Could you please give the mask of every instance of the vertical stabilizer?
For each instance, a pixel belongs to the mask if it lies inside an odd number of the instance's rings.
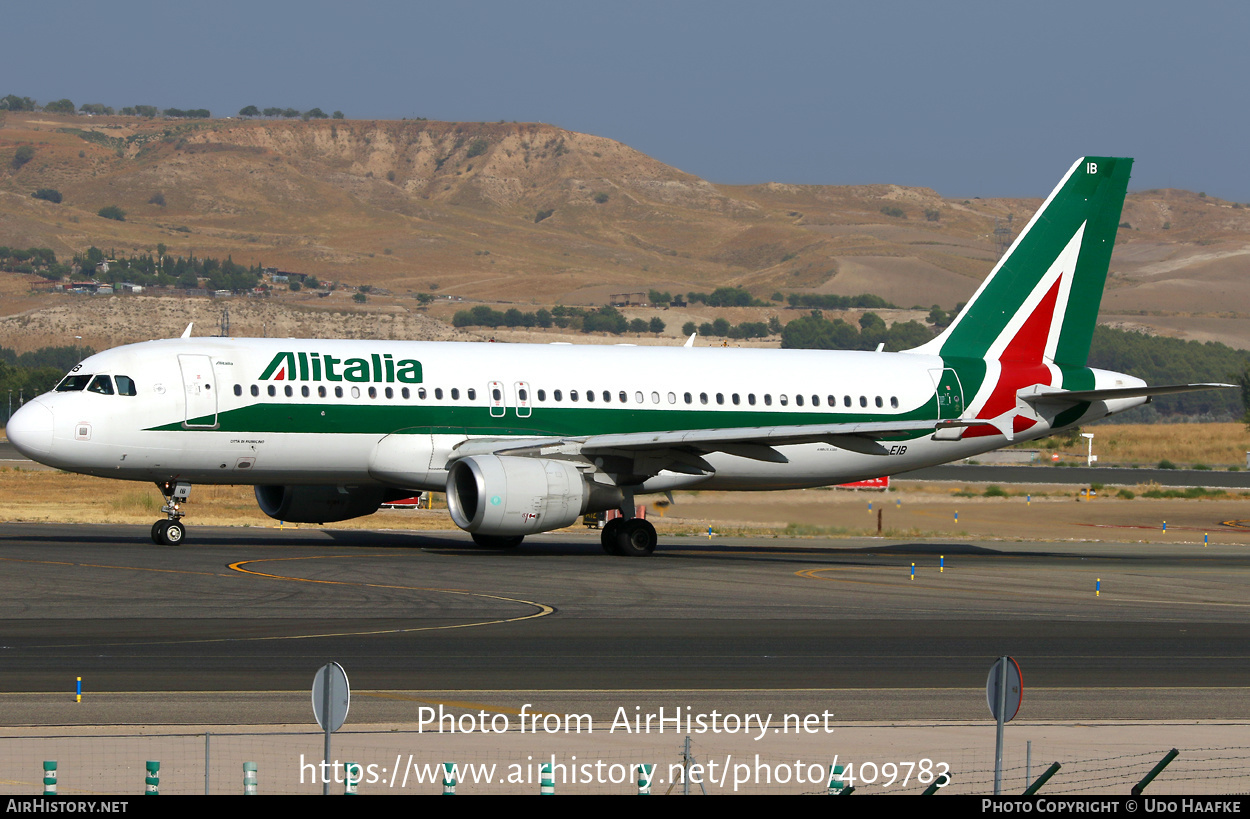
[[[1132,158],[1084,157],[1072,166],[952,324],[939,336],[912,351],[954,358],[1031,362],[1085,367],[1132,165]]]

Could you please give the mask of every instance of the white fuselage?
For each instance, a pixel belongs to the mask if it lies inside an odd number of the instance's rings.
[[[298,484],[385,485],[408,489],[442,490],[454,448],[469,440],[588,436],[610,432],[754,427],[935,417],[942,411],[933,397],[944,366],[941,357],[908,353],[839,352],[763,349],[547,345],[330,340],[190,338],[147,342],[113,349],[87,358],[72,374],[133,380],[133,396],[84,388],[49,393],[29,402],[12,419],[8,432],[15,445],[32,459],[70,471],[121,479],[223,484]],[[684,479],[686,485],[725,489],[772,489],[826,485],[902,472],[975,455],[1006,444],[1003,435],[941,441],[923,433],[885,442],[884,454],[863,454],[826,443],[778,446],[788,463],[769,462],[717,452],[705,455],[715,474]],[[1094,402],[1076,423],[1142,402]],[[1054,430],[1041,423],[1016,439],[1039,438]],[[404,436],[402,449],[378,447],[387,436]]]

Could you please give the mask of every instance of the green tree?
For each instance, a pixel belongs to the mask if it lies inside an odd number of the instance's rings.
[[[658,317],[654,317],[650,319],[649,326],[649,331],[654,334],[658,335],[664,332],[666,325],[664,321]]]
[[[47,103],[44,107],[47,112],[51,113],[74,114],[76,109],[71,100],[64,98]]]
[[[367,296],[363,292],[358,292],[352,295],[353,301],[360,304],[364,304],[367,300]]]
[[[342,111],[337,110],[332,113],[332,118],[337,120],[341,120],[345,118]]]
[[[125,211],[115,205],[102,207],[97,213],[100,217],[118,221],[126,221],[126,216]]]
[[[260,111],[256,105],[247,105],[238,112],[239,117],[255,117],[260,115]]]
[[[62,202],[62,195],[58,190],[49,188],[40,188],[31,195],[35,198],[40,199],[58,204]]]
[[[686,321],[682,327],[682,334],[687,337],[697,332],[697,325],[692,321]]]
[[[302,114],[304,120],[315,119],[324,119],[330,116],[326,114],[318,106]]]
[[[14,156],[11,162],[12,168],[15,170],[19,169],[29,162],[35,156],[35,149],[29,145],[21,145],[15,151]]]

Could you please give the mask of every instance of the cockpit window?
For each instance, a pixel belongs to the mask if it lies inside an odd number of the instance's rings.
[[[117,390],[120,395],[129,396],[137,396],[137,390],[134,381],[127,376],[119,375],[115,377]]]
[[[88,391],[106,395],[114,395],[114,390],[112,380],[108,375],[96,375],[88,387]]]
[[[73,374],[68,376],[56,387],[56,391],[60,392],[79,391],[85,389],[92,376],[89,374]]]

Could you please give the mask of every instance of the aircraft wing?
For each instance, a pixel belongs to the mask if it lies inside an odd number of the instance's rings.
[[[614,472],[638,475],[667,470],[687,472],[710,472],[714,470],[699,456],[715,451],[766,462],[787,463],[788,459],[774,447],[794,444],[823,443],[863,454],[886,455],[889,450],[878,439],[914,432],[931,432],[940,428],[984,424],[976,419],[924,420],[840,423],[761,427],[660,431],[551,438],[470,440],[455,449],[454,458],[486,454],[532,457],[581,457],[591,459],[609,458],[616,461]],[[621,465],[621,459],[631,462],[630,466]]]

